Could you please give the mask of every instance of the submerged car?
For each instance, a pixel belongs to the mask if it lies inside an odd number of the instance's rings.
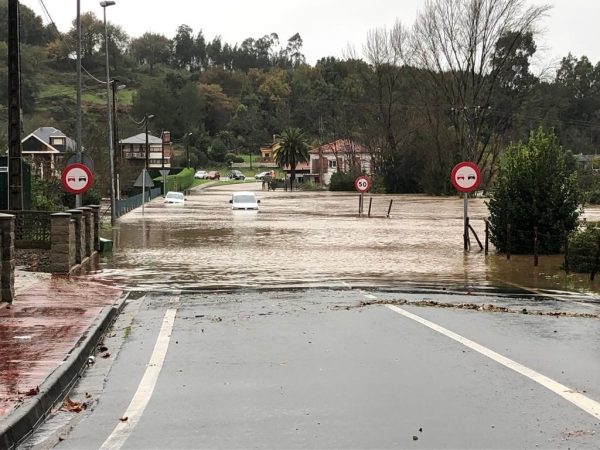
[[[228,175],[230,179],[241,180],[245,180],[245,176],[241,171],[237,170],[231,170]]]
[[[206,171],[202,170],[199,170],[195,173],[194,178],[197,179],[203,179],[207,178],[208,173]]]
[[[236,192],[232,194],[232,197],[229,202],[232,204],[232,210],[258,210],[258,205],[261,201],[256,198],[255,192]]]
[[[164,198],[164,203],[173,204],[184,204],[185,202],[185,198],[183,193],[174,191],[168,191]]]

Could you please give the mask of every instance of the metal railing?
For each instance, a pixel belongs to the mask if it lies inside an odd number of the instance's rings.
[[[142,204],[142,194],[138,194],[133,196],[115,201],[115,209],[116,217],[120,217],[134,209],[139,208]],[[145,192],[145,203],[161,195],[161,187],[156,187]]]

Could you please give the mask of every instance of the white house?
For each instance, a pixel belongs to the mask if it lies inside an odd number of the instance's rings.
[[[322,177],[324,184],[330,184],[332,173],[341,172],[349,172],[352,168],[357,168],[362,172],[366,174],[372,174],[374,167],[374,160],[372,152],[364,146],[354,141],[347,139],[340,139],[333,142],[314,148],[309,151],[310,161],[310,172],[313,177],[318,180]]]
[[[164,167],[171,168],[171,133],[168,131],[164,131],[161,138],[148,134],[148,168],[160,168]],[[119,149],[122,160],[139,167],[145,166],[146,158],[146,133],[141,133],[119,141]]]

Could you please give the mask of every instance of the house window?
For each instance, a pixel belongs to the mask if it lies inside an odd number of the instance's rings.
[[[52,137],[51,140],[51,145],[56,146],[64,146],[65,144],[65,138],[61,137]]]
[[[331,168],[336,168],[337,166],[337,161],[335,160],[329,160],[328,163],[328,167]]]

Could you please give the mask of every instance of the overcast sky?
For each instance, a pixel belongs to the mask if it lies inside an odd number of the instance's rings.
[[[313,64],[320,58],[326,56],[342,57],[348,46],[354,46],[361,57],[361,49],[368,31],[377,27],[391,27],[397,18],[406,26],[412,26],[418,10],[424,6],[425,0],[306,0],[300,1],[270,0],[219,0],[215,1],[189,0],[115,0],[117,4],[107,9],[108,21],[119,25],[132,37],[138,37],[148,31],[163,34],[172,39],[178,26],[184,24],[190,26],[196,35],[201,28],[206,39],[211,40],[217,35],[221,35],[223,41],[232,44],[240,43],[247,37],[258,38],[275,31],[284,45],[289,37],[298,32],[304,41],[303,51],[309,63]],[[548,4],[554,7],[541,25],[544,29],[544,34],[536,40],[540,49],[538,65],[547,67],[554,64],[570,52],[578,58],[585,54],[595,65],[600,59],[600,31],[598,25],[600,2],[596,0],[529,0],[535,4]],[[76,0],[43,0],[50,15],[61,31],[69,30],[76,15]],[[91,11],[102,19],[102,8],[97,0],[81,0],[81,12]],[[40,0],[20,0],[32,9],[48,23],[40,5]]]

